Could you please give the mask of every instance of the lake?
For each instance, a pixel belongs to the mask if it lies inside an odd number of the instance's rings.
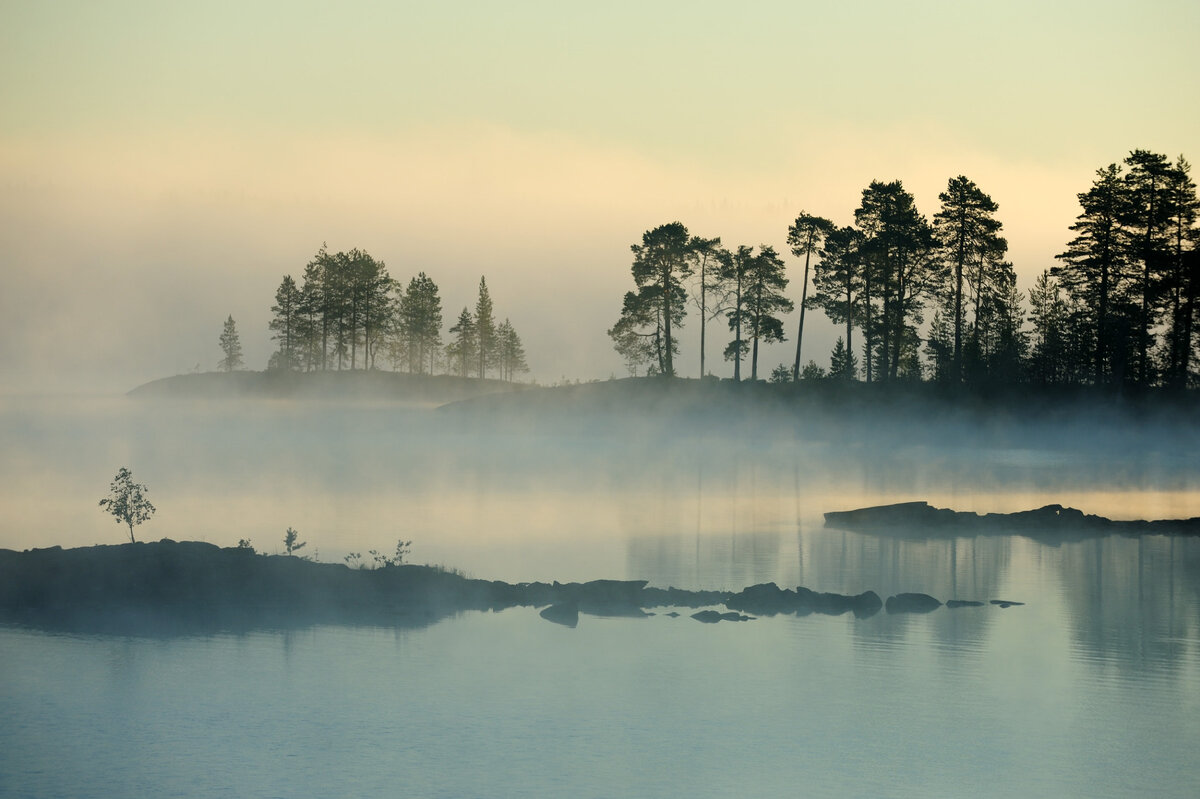
[[[138,537],[209,540],[227,547],[247,537],[262,551],[281,551],[283,530],[295,526],[320,560],[337,562],[350,552],[391,551],[397,538],[412,539],[412,560],[456,567],[472,576],[510,580],[648,579],[652,585],[735,589],[765,581],[840,593],[922,591],[943,599],[1014,600],[1026,603],[869,617],[779,616],[710,625],[661,613],[645,620],[583,617],[575,630],[548,623],[531,608],[464,614],[416,629],[330,627],[172,638],[108,637],[0,627],[0,796],[614,796],[830,795],[835,796],[1193,796],[1200,779],[1200,541],[1156,536],[1039,543],[1020,536],[915,540],[826,529],[821,512],[917,498],[962,510],[1011,511],[1056,502],[1116,518],[1200,516],[1194,432],[1092,425],[981,433],[958,424],[836,430],[822,427],[586,419],[535,427],[378,404],[138,403],[124,398],[9,398],[0,402],[2,547],[119,543],[127,533],[95,506],[118,467],[129,466],[160,510]]]

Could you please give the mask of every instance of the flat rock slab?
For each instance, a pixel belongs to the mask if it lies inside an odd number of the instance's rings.
[[[736,612],[721,612],[713,610],[705,610],[692,614],[691,618],[695,619],[703,623],[716,623],[722,621],[745,621],[752,620],[753,617],[740,614]]]

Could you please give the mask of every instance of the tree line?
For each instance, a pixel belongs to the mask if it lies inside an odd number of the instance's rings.
[[[358,249],[330,254],[324,245],[306,266],[300,285],[289,275],[284,276],[276,292],[269,329],[277,346],[268,363],[268,370],[316,371],[389,368],[416,374],[432,374],[438,371],[482,378],[492,375],[509,382],[529,370],[522,341],[507,317],[498,323],[485,277],[481,277],[474,312],[464,305],[447,343],[443,339],[443,308],[437,284],[422,271],[405,285],[389,276],[385,263]],[[228,318],[219,342],[225,355],[219,367],[229,372],[241,366],[241,349],[232,317]]]
[[[771,372],[774,381],[824,376],[869,382],[924,379],[952,383],[1014,383],[1184,386],[1196,383],[1200,266],[1197,192],[1187,161],[1136,149],[1123,162],[1100,169],[1091,189],[1078,195],[1082,212],[1070,229],[1075,236],[1025,296],[1018,288],[996,202],[964,175],[950,179],[931,220],[921,213],[900,181],[871,181],[849,226],[839,226],[826,218],[801,212],[786,233],[790,251],[803,265],[794,363]],[[751,380],[759,378],[759,343],[785,341],[782,316],[796,307],[783,293],[789,283],[783,260],[772,246],[723,248],[720,240],[693,236],[677,221],[649,230],[632,249],[634,290],[625,294],[619,319],[607,332],[632,373],[675,375],[680,329],[689,307],[696,310],[700,329],[699,366],[705,376],[707,324],[723,317],[732,336],[723,351],[739,381],[747,359]],[[801,369],[805,310],[820,310],[845,330],[830,356],[828,372],[811,361]]]

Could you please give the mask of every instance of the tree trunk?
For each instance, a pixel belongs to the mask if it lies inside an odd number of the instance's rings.
[[[700,371],[699,378],[705,377],[705,357],[707,308],[706,307],[706,272],[702,265],[700,280]]]
[[[664,297],[663,305],[664,311],[664,332],[665,346],[664,377],[674,377],[672,355],[671,316],[671,293],[670,268],[664,270],[662,278]]]
[[[846,318],[846,340],[845,344],[846,354],[845,375],[848,380],[856,378],[851,372],[851,366],[853,362],[852,355],[852,342],[851,338],[852,324],[852,301],[851,286],[849,274],[849,270],[847,270],[846,295],[847,299]]]
[[[800,312],[797,339],[796,354],[793,369],[793,381],[798,381],[800,376],[802,339],[804,325],[806,296],[809,277],[809,267],[811,251],[806,249],[806,256],[802,287],[802,297],[800,307]]]

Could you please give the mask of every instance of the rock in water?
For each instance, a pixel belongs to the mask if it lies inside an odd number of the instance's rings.
[[[692,618],[705,623],[716,623],[722,621],[746,621],[752,618],[735,612],[727,612],[723,613],[713,610],[703,610],[691,615]]]
[[[916,593],[901,593],[888,598],[885,604],[886,612],[891,613],[927,613],[941,607],[942,603],[935,598],[926,594]]]
[[[579,606],[575,603],[558,603],[560,604],[551,605],[542,610],[539,615],[543,618],[554,623],[573,628],[577,626],[579,615]]]

